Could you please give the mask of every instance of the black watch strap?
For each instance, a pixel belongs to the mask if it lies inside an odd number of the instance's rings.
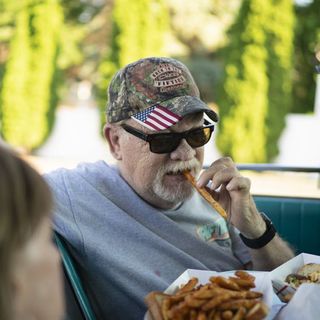
[[[255,239],[251,239],[247,238],[240,233],[240,237],[246,246],[253,249],[259,249],[263,247],[269,243],[274,237],[276,234],[276,230],[270,219],[263,213],[261,213],[261,215],[264,220],[266,224],[266,231],[260,237]]]

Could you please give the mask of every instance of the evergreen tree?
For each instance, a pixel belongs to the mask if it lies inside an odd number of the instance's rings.
[[[266,128],[266,137],[267,141],[266,152],[266,160],[270,161],[278,155],[279,150],[278,145],[278,141],[285,126],[285,117],[291,109],[292,103],[293,53],[294,31],[294,17],[293,4],[292,0],[278,0],[276,1],[271,1],[270,11],[268,17],[269,21],[266,25],[267,40],[266,45],[268,51],[267,70],[269,83],[268,90],[268,110],[265,124]]]
[[[2,110],[2,134],[5,140],[13,145],[27,150],[31,150],[41,145],[49,133],[50,125],[49,116],[52,116],[55,88],[53,79],[55,74],[59,39],[59,32],[63,19],[61,8],[58,0],[25,0],[17,13],[14,33],[10,46],[10,51],[5,71],[2,90],[0,99]]]
[[[112,20],[112,32],[110,48],[105,58],[100,65],[100,76],[101,80],[99,84],[99,102],[102,112],[102,123],[106,122],[105,121],[106,91],[112,76],[118,69],[129,63],[144,57],[151,56],[158,56],[164,54],[164,36],[168,29],[168,12],[164,0],[115,0],[114,4]]]
[[[290,106],[292,62],[293,14],[291,0],[268,1],[244,0],[235,24],[230,31],[230,43],[224,51],[225,55],[225,67],[223,85],[219,93],[219,103],[221,118],[220,129],[218,133],[217,142],[219,148],[223,154],[232,156],[236,162],[264,162],[272,160],[278,152],[277,142],[284,127],[284,120]]]
[[[266,37],[264,30],[266,19],[265,13],[270,9],[269,1],[249,0],[244,0],[240,9],[239,14],[235,22],[230,31],[230,45],[224,50],[225,62],[224,76],[222,82],[223,84],[218,96],[219,113],[221,118],[217,140],[217,144],[220,150],[224,155],[228,155],[238,162],[263,162],[266,158],[266,148],[265,121],[267,113],[268,104],[267,97],[268,88],[267,67],[267,51],[265,47]]]
[[[317,63],[315,57],[315,52],[320,49],[320,0],[313,0],[310,4],[301,6],[297,5],[295,9],[297,22],[295,30],[294,67],[293,90],[293,99],[292,112],[301,113],[313,112],[314,108],[316,83],[315,64]]]

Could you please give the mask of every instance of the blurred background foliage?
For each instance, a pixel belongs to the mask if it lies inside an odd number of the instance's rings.
[[[243,0],[239,13],[229,32],[229,44],[222,50],[225,64],[218,103],[220,107],[221,120],[220,129],[217,142],[220,150],[241,162],[262,162],[274,158],[278,153],[277,142],[285,125],[285,116],[289,111],[291,106],[292,84],[291,76],[293,68],[292,60],[294,29],[294,19],[293,4],[291,0],[266,1],[262,2],[258,0]]]
[[[56,65],[60,47],[59,39],[61,27],[63,23],[63,14],[60,6],[55,0],[37,1],[27,0],[18,3],[14,8],[12,29],[12,35],[10,41],[10,48],[2,83],[1,94],[1,126],[4,139],[16,146],[23,147],[30,150],[42,144],[52,128],[54,109],[57,103],[56,82],[58,78]]]
[[[112,24],[112,28],[109,45],[106,50],[98,67],[98,92],[97,90],[98,101],[101,111],[101,123],[105,123],[106,96],[107,88],[112,77],[118,69],[133,61],[140,59],[141,57],[154,56],[162,56],[166,54],[164,49],[165,37],[169,28],[169,22],[168,11],[163,0],[115,0],[113,5],[111,17]]]
[[[109,81],[116,70],[128,63],[142,57],[154,55],[164,55],[178,58],[187,64],[199,86],[203,100],[219,111],[221,118],[217,143],[221,153],[232,156],[237,162],[270,162],[278,153],[277,142],[284,127],[285,116],[288,112],[313,113],[316,76],[314,71],[316,51],[320,43],[320,0],[294,2],[293,0],[199,0],[195,1],[175,0],[12,0],[0,0],[0,133],[3,139],[15,146],[30,152],[40,147],[49,135],[53,126],[56,107],[64,103],[72,85],[85,80],[93,85],[94,98],[101,111],[103,124],[106,101],[106,92]]]

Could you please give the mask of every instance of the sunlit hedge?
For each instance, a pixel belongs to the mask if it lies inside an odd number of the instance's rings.
[[[316,86],[316,78],[315,65],[319,63],[315,57],[315,53],[320,50],[320,0],[315,0],[306,5],[296,6],[296,19],[297,19],[295,31],[295,49],[294,66],[293,89],[293,101],[291,111],[297,113],[310,113],[314,111]]]
[[[1,95],[2,119],[2,134],[5,140],[15,146],[28,150],[34,149],[41,145],[49,133],[50,123],[52,123],[52,110],[55,106],[55,80],[56,63],[59,44],[59,31],[63,21],[63,17],[59,2],[55,0],[30,0],[24,2],[25,5],[20,8],[16,16],[14,33],[10,46],[10,51],[5,70]]]
[[[168,11],[163,0],[115,0],[112,16],[112,34],[110,50],[103,61],[101,62],[99,75],[101,78],[99,85],[99,92],[102,117],[102,123],[105,122],[106,92],[112,76],[119,68],[127,64],[143,57],[164,55],[165,35],[169,28]]]
[[[276,2],[270,1],[275,4],[270,7],[270,13],[268,16],[268,22],[266,26],[267,37],[266,46],[268,53],[267,65],[268,85],[268,109],[266,121],[266,139],[267,143],[266,150],[266,160],[270,161],[278,155],[279,150],[278,141],[285,126],[285,116],[289,113],[292,105],[293,60],[294,36],[294,14],[292,1],[288,0],[280,0]]]
[[[225,66],[223,79],[218,101],[221,118],[217,140],[217,145],[223,154],[232,156],[236,162],[261,162],[270,161],[277,153],[277,142],[284,126],[284,118],[289,109],[291,92],[293,18],[292,5],[292,0],[267,1],[251,0],[244,0],[237,19],[230,32],[230,43],[224,52]]]

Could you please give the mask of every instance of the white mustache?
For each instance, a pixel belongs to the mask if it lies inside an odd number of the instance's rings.
[[[193,171],[197,174],[199,173],[201,169],[201,165],[199,161],[195,158],[192,159],[187,161],[176,163],[170,163],[165,165],[159,170],[163,175],[169,173],[177,173],[179,172],[188,170]]]

